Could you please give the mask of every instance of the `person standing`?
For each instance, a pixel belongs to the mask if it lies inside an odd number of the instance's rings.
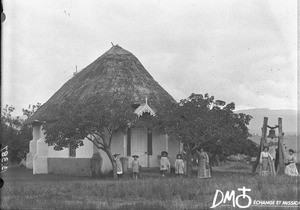
[[[121,178],[121,176],[123,173],[122,165],[119,157],[120,154],[115,153],[113,156],[116,163],[117,170],[117,174],[118,178]]]
[[[198,176],[196,177],[201,178],[210,178],[211,176],[209,164],[209,158],[207,154],[203,149],[204,148],[200,148],[200,151],[197,151],[199,156],[199,163],[198,161],[199,166],[198,171]]]
[[[136,160],[140,157],[138,155],[135,155],[131,156],[135,159],[132,161],[132,167],[133,177],[134,179],[138,179],[139,175],[140,164],[138,160]]]
[[[160,170],[163,178],[164,177],[165,177],[168,172],[169,172],[170,168],[170,164],[169,160],[167,156],[168,156],[168,152],[164,151],[162,151],[161,154],[162,156],[160,162]]]
[[[175,166],[175,174],[179,176],[180,178],[184,173],[184,163],[182,158],[182,154],[178,154],[176,158],[174,166]]]
[[[267,176],[271,174],[274,175],[272,172],[272,168],[271,163],[272,165],[271,161],[272,163],[272,157],[269,152],[269,148],[268,147],[264,147],[263,150],[260,155],[260,175],[264,177],[265,176]]]
[[[291,150],[290,148],[289,153],[287,156],[287,164],[285,168],[285,174],[289,175],[290,176],[299,176],[296,164],[296,155],[294,154],[295,152],[292,148]]]
[[[271,157],[270,160],[270,171],[271,175],[275,175],[276,173],[275,167],[276,155],[276,149],[274,141],[270,141],[269,146],[269,153]]]

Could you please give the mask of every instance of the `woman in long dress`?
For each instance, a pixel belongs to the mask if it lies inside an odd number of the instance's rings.
[[[274,175],[274,173],[272,169],[271,160],[272,162],[272,157],[269,152],[269,148],[268,147],[264,147],[263,151],[261,152],[260,159],[260,175],[263,176]]]
[[[276,154],[276,150],[275,143],[274,141],[270,141],[269,146],[269,154],[271,155],[271,159],[270,164],[271,175],[275,175],[276,173],[275,166]]]
[[[204,152],[203,148],[200,148],[200,152],[198,152],[199,156],[199,161],[198,176],[196,177],[201,178],[210,178],[211,176],[209,164],[209,158],[206,152]]]
[[[287,164],[289,165],[286,165],[285,170],[285,174],[289,175],[290,176],[299,176],[298,171],[296,165],[296,157],[295,153],[294,155],[295,151],[291,149],[290,148],[289,153],[287,157]]]
[[[115,154],[113,155],[115,162],[116,160],[117,174],[118,178],[121,178],[121,176],[123,173],[122,164],[119,157],[120,154]]]

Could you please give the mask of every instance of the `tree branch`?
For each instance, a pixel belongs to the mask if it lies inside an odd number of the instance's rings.
[[[190,150],[193,151],[199,147],[199,142],[195,142],[195,146]]]
[[[102,142],[98,141],[98,140],[95,135],[95,134],[92,133],[91,135],[93,135],[94,139],[97,143],[98,144],[100,144],[103,148],[104,146],[104,144]],[[101,137],[100,136],[100,138],[101,138]]]
[[[112,136],[113,135],[110,135],[109,140],[109,148],[111,148]]]
[[[202,142],[201,143],[201,144],[205,144],[209,142],[210,141],[214,140],[216,138],[213,137],[209,139]],[[218,140],[220,140],[219,138]]]
[[[102,150],[105,151],[106,151],[104,147],[105,146],[100,146],[96,144],[93,140],[88,137],[86,138],[93,143],[97,148]]]
[[[104,131],[100,133],[96,132],[98,133],[94,133],[99,136],[102,140],[103,143],[99,142],[101,145],[104,145],[102,146],[106,148],[107,147],[109,147],[109,146],[105,140],[105,134],[103,133]]]

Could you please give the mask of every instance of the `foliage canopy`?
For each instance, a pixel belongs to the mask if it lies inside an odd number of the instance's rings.
[[[234,113],[235,105],[233,102],[228,104],[221,100],[216,100],[213,96],[198,94],[191,94],[191,96],[186,99],[182,99],[176,106],[172,107],[169,113],[165,116],[163,120],[166,133],[172,138],[180,140],[188,157],[201,148],[215,155],[223,155],[227,156],[232,154],[241,153],[246,153],[245,145],[251,146],[255,150],[256,145],[247,139],[250,135],[247,127],[252,117],[242,113]]]

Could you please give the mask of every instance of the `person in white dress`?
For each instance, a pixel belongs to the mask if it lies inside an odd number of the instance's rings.
[[[160,154],[162,155],[160,162],[160,170],[163,178],[164,177],[165,177],[169,171],[170,169],[170,164],[169,160],[167,156],[168,156],[168,152],[164,151]]]
[[[285,168],[285,174],[289,175],[290,176],[299,176],[296,164],[296,158],[295,151],[291,149],[290,148],[289,153],[287,156],[287,164]]]
[[[272,168],[272,161],[273,157],[271,156],[269,152],[269,148],[268,147],[264,147],[263,151],[261,152],[260,159],[260,175],[263,176],[274,175]]]
[[[182,157],[181,153],[180,155],[179,153],[176,158],[174,166],[175,166],[175,174],[179,176],[180,178],[184,173],[184,163]]]
[[[114,154],[113,156],[116,163],[117,169],[117,174],[118,178],[121,178],[121,176],[123,173],[122,164],[119,157],[120,154]]]

